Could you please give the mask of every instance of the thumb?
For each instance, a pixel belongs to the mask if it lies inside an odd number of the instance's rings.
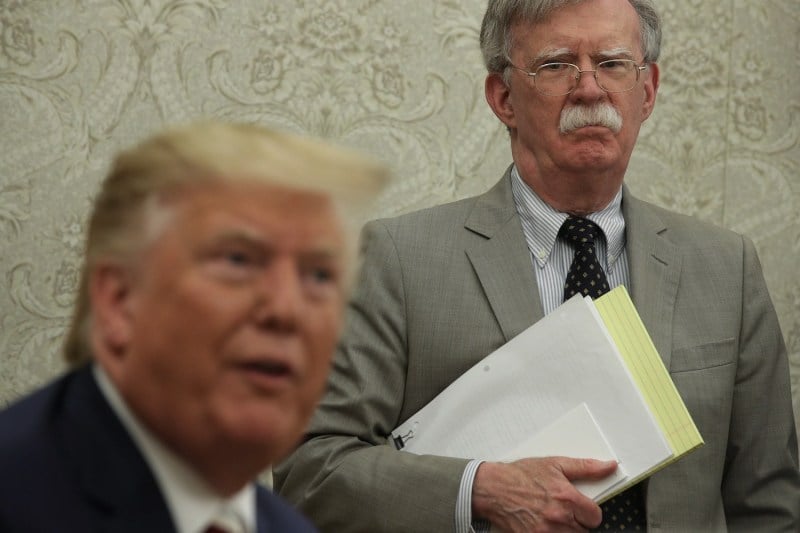
[[[563,458],[560,462],[562,472],[566,478],[570,480],[583,479],[601,479],[609,475],[615,471],[618,465],[617,461],[612,460],[608,461],[603,461],[585,458],[578,459],[570,458]]]

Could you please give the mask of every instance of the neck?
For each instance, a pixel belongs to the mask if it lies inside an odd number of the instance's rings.
[[[623,174],[609,170],[582,169],[578,171],[558,169],[544,169],[533,157],[519,157],[515,154],[514,160],[521,179],[545,202],[558,211],[583,216],[602,210],[614,199],[622,184]]]
[[[237,454],[229,448],[219,450],[216,459],[209,460],[208,451],[204,450],[203,456],[193,457],[184,455],[196,471],[219,496],[226,498],[230,497],[255,480],[258,473],[262,472],[269,466],[263,462],[263,452],[258,453],[258,457],[248,457],[247,453]],[[232,456],[237,460],[231,460]]]

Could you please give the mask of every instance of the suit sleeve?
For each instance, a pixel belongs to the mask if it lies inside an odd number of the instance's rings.
[[[752,242],[744,238],[744,268],[742,314],[738,363],[731,416],[731,423],[722,491],[728,525],[731,531],[800,531],[800,473],[798,469],[798,447],[793,415],[787,354],[776,314],[769,296],[758,259]]]
[[[407,359],[407,326],[402,264],[395,241],[384,222],[376,221],[366,225],[362,238],[362,266],[348,310],[345,330],[333,364],[327,390],[311,423],[305,440],[285,462],[274,469],[275,489],[312,519],[321,530],[341,532],[358,531],[452,531],[458,488],[467,461],[433,456],[418,456],[397,450],[386,442],[390,432],[401,422],[399,418],[404,399]]]

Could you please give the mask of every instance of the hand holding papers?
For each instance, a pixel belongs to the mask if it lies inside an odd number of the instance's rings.
[[[620,287],[593,302],[578,295],[479,362],[391,434],[396,445],[407,452],[499,461],[531,456],[559,455],[607,459],[609,453],[621,464],[616,475],[578,488],[597,501],[603,501],[703,443],[624,288]]]
[[[618,460],[585,403],[581,403],[524,442],[507,455],[501,458],[505,462],[531,457],[563,456],[577,458],[586,457],[604,461]],[[573,482],[576,488],[589,497],[596,500],[628,477],[620,464],[614,473],[601,480],[577,480]]]

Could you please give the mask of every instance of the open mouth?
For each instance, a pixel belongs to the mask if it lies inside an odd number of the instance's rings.
[[[246,370],[271,376],[280,377],[288,376],[291,374],[291,370],[288,365],[282,363],[270,361],[259,361],[257,362],[251,362],[245,363],[241,366]]]
[[[275,361],[250,361],[242,363],[238,366],[246,380],[252,385],[259,389],[266,391],[280,389],[289,385],[295,380],[295,373],[291,366],[287,364]]]

